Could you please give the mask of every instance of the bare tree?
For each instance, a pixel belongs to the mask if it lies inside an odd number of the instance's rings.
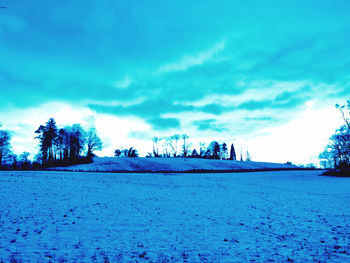
[[[153,151],[154,157],[159,157],[159,146],[161,139],[162,138],[157,137],[153,137],[152,142],[153,140]]]
[[[180,139],[180,135],[178,134],[176,134],[170,137],[171,144],[170,142],[170,144],[173,154],[174,158],[175,157],[177,156],[178,148],[178,142]]]
[[[96,131],[95,129],[90,129],[87,134],[86,136],[87,150],[87,156],[90,157],[94,156],[94,151],[102,150],[102,143],[101,139],[97,136]]]
[[[189,136],[185,134],[184,134],[181,136],[182,140],[182,145],[183,157],[187,157],[188,153],[188,152],[190,145],[188,142]]]
[[[172,138],[170,137],[167,137],[163,138],[163,155],[166,157],[170,157],[172,147],[171,146],[172,142]]]

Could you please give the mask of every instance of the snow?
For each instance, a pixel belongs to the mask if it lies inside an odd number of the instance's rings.
[[[53,170],[88,171],[101,171],[136,172],[179,172],[199,170],[202,171],[228,171],[266,169],[294,169],[298,167],[288,164],[272,163],[245,161],[219,160],[192,158],[126,158],[104,157],[93,157],[93,163],[78,165],[67,167],[59,167],[51,169]]]
[[[265,262],[272,260],[279,262],[350,262],[350,179],[319,176],[321,171],[278,171],[271,172],[194,174],[152,173],[99,173],[44,171],[39,172],[11,171],[1,171],[0,176],[0,261],[8,262],[12,259],[35,262],[102,262],[106,261],[117,262],[242,262],[250,261]]]

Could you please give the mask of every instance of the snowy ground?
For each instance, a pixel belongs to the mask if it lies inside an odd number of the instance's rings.
[[[243,161],[220,160],[193,158],[126,158],[104,157],[93,157],[93,163],[64,167],[58,167],[51,169],[54,170],[87,171],[100,171],[107,172],[105,171],[131,172],[168,172],[199,171],[224,171],[250,170],[273,169],[294,169],[298,167],[290,164],[270,163],[263,162]]]
[[[266,172],[222,174],[124,174],[57,172],[0,172],[0,261],[8,262],[12,259],[35,262],[101,262],[105,261],[118,262],[242,262],[250,261],[263,262],[350,262],[350,179],[318,176],[321,171],[284,171],[280,172]]]

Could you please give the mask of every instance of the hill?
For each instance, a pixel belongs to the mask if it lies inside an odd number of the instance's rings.
[[[116,172],[225,172],[267,170],[279,170],[298,169],[298,167],[290,164],[270,163],[263,162],[243,161],[221,160],[202,159],[192,158],[126,158],[104,157],[94,157],[92,163],[76,165],[67,167],[59,167],[51,168],[51,170],[78,171]]]

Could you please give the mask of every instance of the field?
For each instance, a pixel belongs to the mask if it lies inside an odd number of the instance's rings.
[[[161,174],[128,174],[60,172],[0,172],[0,262],[73,262],[269,262],[350,262],[350,179],[319,176],[322,171],[287,171],[240,173],[182,174],[165,173]]]
[[[192,172],[228,172],[248,170],[275,170],[298,169],[297,166],[290,164],[272,163],[248,161],[219,160],[196,158],[142,158],[144,157],[133,158],[97,157],[94,157],[92,163],[75,165],[66,167],[58,167],[52,168],[52,170],[71,171],[84,171],[107,172]]]

